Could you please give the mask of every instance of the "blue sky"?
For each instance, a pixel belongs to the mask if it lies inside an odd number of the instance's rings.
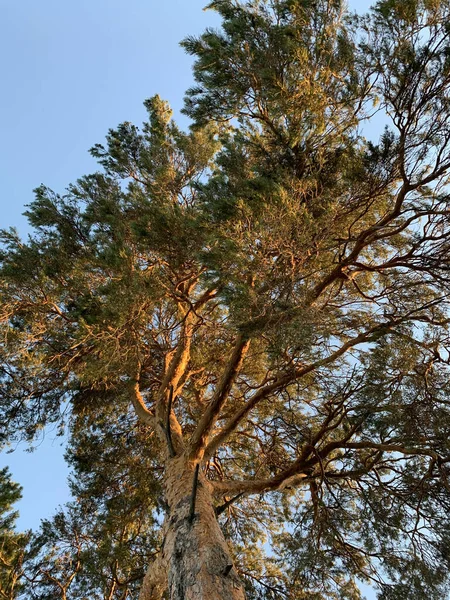
[[[60,192],[78,177],[96,169],[96,164],[86,151],[97,142],[102,142],[108,129],[123,121],[140,123],[144,117],[143,100],[157,93],[170,102],[176,115],[181,107],[184,90],[192,84],[191,61],[179,46],[179,41],[188,34],[200,33],[206,26],[217,26],[219,22],[214,12],[202,10],[204,0],[41,0],[0,0],[2,18],[0,25],[0,69],[2,84],[0,99],[0,172],[2,184],[0,199],[0,228],[16,226],[24,236],[27,232],[25,219],[21,216],[25,205],[33,199],[32,189],[43,183]],[[36,527],[40,519],[51,515],[56,507],[68,499],[67,470],[64,464],[61,440],[49,431],[33,453],[26,453],[21,446],[14,453],[0,455],[0,466],[9,464],[14,478],[24,487],[24,497],[20,505],[20,528]],[[361,12],[371,4],[366,0],[355,0],[349,6]]]
[[[191,83],[190,60],[179,47],[179,41],[188,34],[201,32],[205,26],[217,23],[217,17],[210,11],[202,12],[203,0],[169,0],[163,3],[152,0],[40,0],[0,0],[2,15],[0,37],[2,92],[0,99],[0,124],[2,135],[0,170],[2,177],[2,225],[24,225],[21,215],[23,205],[32,199],[31,190],[42,182],[59,191],[78,176],[96,168],[87,151],[94,143],[102,141],[108,129],[125,120],[140,122],[144,115],[142,100],[156,93],[169,100],[176,111],[181,107],[183,92]]]

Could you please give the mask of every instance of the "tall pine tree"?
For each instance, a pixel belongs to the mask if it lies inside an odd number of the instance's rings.
[[[4,232],[1,268],[2,368],[1,408],[2,438],[32,440],[37,430],[50,422],[69,421],[71,442],[68,455],[77,476],[72,485],[81,507],[72,507],[43,530],[43,540],[60,557],[65,540],[82,536],[84,547],[70,542],[67,559],[52,564],[50,555],[35,559],[49,564],[34,582],[37,598],[47,598],[50,577],[67,583],[67,599],[137,597],[136,584],[150,562],[141,586],[140,600],[360,599],[358,580],[374,584],[381,599],[443,599],[450,590],[447,573],[450,559],[449,250],[450,249],[448,178],[450,173],[450,2],[448,0],[380,0],[367,17],[349,15],[339,0],[215,0],[211,5],[223,18],[222,29],[184,40],[185,49],[194,56],[196,85],[187,92],[185,108],[194,125],[187,134],[172,122],[170,109],[157,96],[145,103],[150,117],[141,130],[128,122],[109,132],[106,143],[91,150],[104,170],[79,180],[60,196],[42,185],[27,213],[35,232],[25,243],[14,232]],[[380,110],[391,122],[375,142],[363,136]]]

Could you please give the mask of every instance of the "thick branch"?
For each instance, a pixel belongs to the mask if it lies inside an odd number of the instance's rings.
[[[205,449],[207,440],[222,409],[227,400],[231,388],[241,367],[249,346],[249,340],[240,335],[236,341],[235,348],[212,398],[197,427],[191,439],[190,457],[194,460],[201,459]]]
[[[168,406],[170,397],[173,389],[177,389],[179,382],[183,377],[188,367],[192,337],[194,328],[193,321],[193,317],[189,314],[185,316],[177,349],[174,355],[171,359],[159,390],[156,405],[156,421],[159,426],[160,436],[168,443],[167,431],[170,427],[170,439],[173,443],[173,447],[168,447],[169,454],[172,454],[174,450],[180,450],[184,447],[182,431],[180,424],[173,410]]]
[[[257,404],[274,393],[283,389],[288,385],[320,367],[330,364],[346,353],[351,348],[357,345],[371,341],[372,337],[388,333],[393,325],[397,322],[379,324],[378,325],[348,341],[337,350],[327,357],[309,365],[300,367],[288,373],[281,375],[273,382],[257,391],[249,400],[229,421],[223,428],[218,435],[214,437],[208,445],[205,451],[205,458],[209,458],[214,455],[218,448],[226,442],[241,422]]]
[[[361,442],[349,442],[346,438],[329,443],[314,455],[312,459],[306,460],[307,452],[302,452],[299,458],[288,467],[272,478],[256,480],[228,481],[219,481],[213,483],[215,491],[221,493],[237,493],[242,494],[259,493],[295,487],[316,476],[310,471],[317,463],[325,458],[334,450],[345,449],[372,449],[381,452],[393,452],[406,455],[428,456],[436,461],[445,462],[434,450],[411,447],[406,447],[399,444],[379,443],[367,441]],[[367,473],[373,465],[357,471],[326,472],[326,477],[337,479],[346,479]],[[312,449],[309,444],[305,450]]]
[[[140,421],[144,424],[154,426],[155,422],[153,413],[147,408],[143,399],[140,391],[139,380],[134,380],[131,396],[131,400],[136,414]]]
[[[189,313],[185,318],[182,328],[176,352],[170,361],[159,390],[159,395],[162,399],[172,385],[174,389],[176,389],[179,381],[183,375],[187,367],[189,361],[191,344],[193,332],[193,318]]]
[[[327,454],[332,450],[336,448],[349,449],[370,449],[379,450],[385,452],[393,452],[408,455],[413,455],[428,456],[436,460],[440,459],[438,453],[431,449],[427,448],[408,447],[400,444],[390,443],[379,443],[368,441],[364,441],[360,442],[348,442],[344,443],[340,442],[332,442],[323,448],[319,455]]]
[[[282,471],[274,477],[265,479],[216,481],[212,482],[215,493],[226,494],[232,493],[239,495],[257,493],[261,493],[271,491],[282,490],[287,488],[296,487],[305,481],[311,475],[302,472],[304,461],[303,459],[300,461],[295,461],[289,468]]]

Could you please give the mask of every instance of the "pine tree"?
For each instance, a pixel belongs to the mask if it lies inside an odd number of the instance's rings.
[[[222,29],[184,40],[184,48],[195,57],[195,86],[187,92],[185,111],[194,122],[187,134],[174,125],[169,107],[157,96],[145,102],[149,117],[142,129],[124,122],[91,151],[104,170],[82,178],[61,196],[41,185],[27,213],[35,232],[25,243],[13,232],[4,232],[1,273],[2,355],[2,439],[31,439],[45,424],[67,421],[72,434],[69,457],[77,476],[72,486],[82,508],[71,508],[46,530],[56,556],[74,518],[95,537],[73,578],[68,597],[136,598],[137,591],[126,581],[143,576],[143,563],[154,556],[142,583],[139,599],[360,599],[358,579],[376,585],[381,600],[442,599],[449,593],[450,532],[449,287],[450,60],[449,0],[381,0],[364,18],[347,14],[340,0],[215,0],[210,6],[222,15]],[[390,123],[376,141],[363,137],[380,111]],[[77,551],[73,543],[62,573],[51,563],[46,572],[63,577],[74,572]],[[122,550],[135,531],[139,547]],[[94,504],[96,519],[86,516]]]
[[[16,532],[15,527],[15,522],[18,516],[18,512],[13,510],[13,505],[22,498],[21,487],[16,483],[12,481],[8,468],[4,468],[0,470],[0,600],[15,600],[22,588],[21,581],[23,574],[23,565],[29,534],[21,534]]]

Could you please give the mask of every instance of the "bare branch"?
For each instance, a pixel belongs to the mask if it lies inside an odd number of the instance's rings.
[[[288,373],[282,374],[274,381],[257,391],[248,401],[228,422],[223,428],[211,441],[208,445],[205,451],[205,458],[210,458],[217,450],[220,446],[224,444],[236,429],[242,420],[263,400],[275,393],[283,389],[290,384],[318,368],[332,363],[340,357],[344,355],[348,350],[360,344],[369,342],[375,336],[384,335],[388,333],[396,322],[386,322],[376,326],[348,341],[337,350],[327,357],[309,365],[303,366]]]
[[[190,446],[190,457],[194,460],[202,458],[208,437],[209,436],[217,418],[227,400],[229,393],[237,375],[241,368],[250,343],[248,339],[239,334],[236,341],[234,350],[230,359],[225,369],[221,379],[209,404],[192,436]]]
[[[146,406],[140,391],[139,379],[136,379],[132,384],[132,388],[131,399],[135,412],[141,422],[147,425],[155,426],[155,418],[153,413]]]

